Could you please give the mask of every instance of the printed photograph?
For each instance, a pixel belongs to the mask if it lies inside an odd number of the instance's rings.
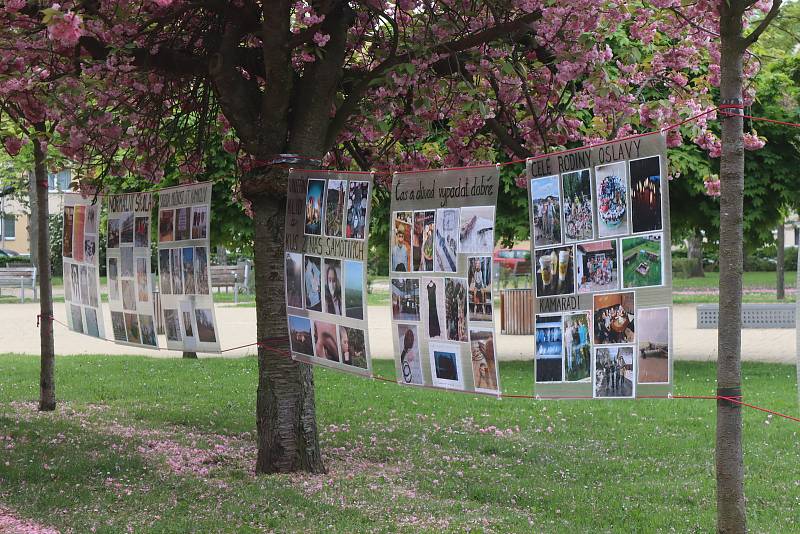
[[[171,249],[170,250],[172,281],[172,289],[173,294],[178,295],[184,294],[182,272],[182,252],[180,248]]]
[[[563,382],[563,329],[561,316],[555,315],[537,315],[535,321],[535,366],[536,382]]]
[[[208,265],[208,256],[206,247],[195,247],[194,250],[195,274],[196,288],[196,294],[201,295],[209,295],[210,291]],[[298,267],[302,270],[302,263],[298,263]],[[302,297],[300,300],[300,307],[302,307]]]
[[[325,180],[313,180],[308,180],[307,186],[306,203],[305,228],[305,234],[316,235],[322,235],[323,200],[325,184]]]
[[[182,301],[184,302],[180,302],[180,315],[183,328],[184,346],[194,346],[196,343],[196,339],[194,326],[193,311],[194,311],[192,302]]]
[[[134,284],[133,280],[121,280],[121,289],[122,295],[123,309],[129,311],[136,311],[136,296],[135,291]]]
[[[63,212],[63,231],[62,256],[68,258],[72,258],[72,240],[74,229],[74,208],[71,206],[65,206]],[[109,220],[109,241],[111,238],[111,220]],[[110,241],[108,247],[111,248]]]
[[[175,208],[175,231],[174,235],[175,241],[180,241],[189,240],[191,237],[190,231],[191,221],[191,207]]]
[[[631,212],[633,233],[638,233],[662,230],[660,156],[655,156],[631,161],[630,162]]]
[[[80,303],[84,305],[89,305],[90,303],[89,291],[88,272],[88,267],[85,265],[81,265],[79,270],[80,276]]]
[[[341,260],[326,258],[324,261],[325,285],[324,294],[324,306],[323,311],[330,314],[339,315],[343,315],[343,304],[341,266]]]
[[[166,336],[169,341],[177,342],[181,342],[181,330],[178,312],[176,309],[168,309],[163,309],[164,319],[164,327]]]
[[[574,246],[565,246],[563,247],[535,250],[535,264],[536,296],[540,298],[549,296],[568,295],[575,292],[574,251]]]
[[[75,206],[74,209],[73,230],[72,243],[72,257],[78,262],[83,262],[84,248],[85,206]]]
[[[341,362],[339,351],[339,346],[336,325],[325,321],[313,320],[315,348],[314,349],[314,356],[324,359],[337,362]]]
[[[304,275],[305,303],[305,309],[313,311],[322,311],[322,288],[321,284],[322,278],[322,261],[320,257],[306,255],[304,258]]]
[[[172,279],[170,263],[170,249],[159,249],[159,276],[161,292],[162,295],[168,295],[172,294]]]
[[[120,247],[120,276],[125,277],[132,278],[134,275],[134,266],[133,247],[129,247]]]
[[[149,297],[150,292],[149,283],[149,258],[136,258],[136,278],[137,298],[139,302],[149,302],[150,298]]]
[[[562,331],[564,362],[564,381],[589,381],[591,370],[591,346],[590,317],[588,312],[567,313],[563,317],[563,327]]]
[[[140,248],[149,248],[150,226],[150,217],[135,217],[134,222],[134,246]]]
[[[621,240],[623,264],[623,288],[631,288],[663,285],[662,272],[662,233],[625,238]]]
[[[493,316],[492,283],[492,256],[485,256],[483,257],[468,257],[468,284],[469,292],[468,299],[469,317],[470,321],[491,321]]]
[[[349,181],[349,187],[346,222],[347,220],[346,238],[353,239],[364,239],[367,222],[367,209],[369,201],[369,183],[365,181]]]
[[[87,291],[88,305],[96,308],[99,307],[99,294],[97,278],[97,273],[94,267],[87,267]]]
[[[207,343],[216,343],[216,337],[214,325],[213,313],[211,309],[205,309],[199,308],[195,310],[195,316],[197,328],[197,336],[200,342]]]
[[[459,237],[460,210],[457,208],[444,208],[436,210],[436,218],[434,226],[435,233],[434,244],[434,271],[439,272],[456,272],[458,268],[458,258],[457,253]]]
[[[619,347],[601,347],[595,348],[594,370],[593,374],[594,384],[593,390],[595,398],[634,398],[634,390],[633,347],[629,346]]]
[[[537,247],[558,244],[562,243],[561,234],[561,213],[560,209],[561,201],[558,175],[530,179],[530,203],[533,219],[533,232],[534,246]]]
[[[414,212],[414,219],[412,243],[413,267],[412,271],[419,272],[428,272],[433,271],[434,263],[433,257],[434,253],[434,238],[435,210],[421,211]]]
[[[80,306],[74,304],[70,304],[70,309],[72,321],[72,330],[79,333],[85,333],[82,314]]]
[[[447,335],[447,340],[454,341],[464,342],[468,341],[467,306],[467,280],[462,278],[445,278],[445,315]]]
[[[398,345],[400,352],[400,367],[402,379],[402,383],[420,385],[424,384],[424,378],[422,368],[421,356],[419,350],[419,337],[417,325],[409,324],[397,324],[397,335]]]
[[[195,284],[194,263],[194,251],[193,247],[185,247],[181,249],[182,255],[182,264],[183,276],[184,294],[189,295],[194,295],[196,290]]]
[[[419,279],[403,278],[391,280],[391,289],[392,309],[393,319],[397,321],[420,321]]]
[[[428,338],[445,340],[445,332],[443,328],[446,314],[445,309],[445,283],[444,278],[422,278],[421,282],[424,289],[422,299],[422,314],[421,316],[423,328],[427,328]]]
[[[159,242],[164,243],[174,241],[174,210],[161,210],[159,214]]]
[[[328,180],[327,184],[325,218],[325,234],[334,237],[343,237],[343,232],[347,191],[347,180]]]
[[[90,234],[97,234],[99,225],[99,204],[96,203],[86,206],[85,215],[85,233]]]
[[[598,216],[598,237],[606,237],[629,234],[628,219],[627,194],[626,165],[624,161],[612,164],[600,166],[595,169],[596,185],[596,192]]]
[[[119,247],[120,241],[120,234],[119,219],[115,218],[109,218],[107,222],[107,249],[115,249]]]
[[[120,296],[119,285],[119,281],[109,279],[107,283],[109,293],[108,298],[111,301],[118,301],[122,298]],[[65,291],[66,289],[66,284],[68,277],[64,277],[65,285]]]
[[[344,289],[345,315],[350,318],[362,320],[364,317],[364,261],[344,261]]]
[[[459,345],[451,343],[430,342],[428,347],[431,366],[432,381],[434,386],[449,388],[464,389],[463,376],[461,368],[460,353],[460,349]]]
[[[66,302],[72,301],[72,282],[68,270],[69,265],[65,262],[63,266],[64,271],[63,275],[64,291],[64,298]],[[113,282],[109,279],[109,285]]]
[[[393,219],[392,249],[391,256],[391,270],[395,272],[411,272],[410,263],[412,259],[411,248],[412,228],[413,212],[395,212]]]
[[[475,389],[481,391],[498,392],[498,380],[497,365],[494,348],[494,334],[492,329],[486,328],[475,329],[470,328],[470,339],[471,359],[474,385]]]
[[[192,208],[192,212],[191,239],[206,239],[208,235],[209,218],[208,217],[208,206],[196,206]]]
[[[366,342],[364,330],[349,327],[339,326],[340,353],[342,359],[342,363],[367,370],[366,346]]]
[[[494,247],[494,234],[495,208],[492,206],[479,206],[477,207],[461,207],[460,214],[459,245],[458,252],[470,254],[492,254]]]
[[[592,192],[590,173],[589,169],[562,174],[564,229],[565,243],[590,240],[594,238],[593,217]]]
[[[70,300],[74,302],[80,302],[81,298],[80,287],[80,283],[79,266],[76,264],[70,264],[70,273],[71,281],[72,297]]]
[[[96,236],[85,235],[84,242],[84,262],[94,264],[96,257],[97,249]]]
[[[652,309],[639,309],[637,318],[638,350],[637,366],[639,383],[669,383],[669,308],[654,308]]]
[[[633,292],[625,292],[621,293],[614,293],[594,295],[594,344],[608,344],[633,343],[635,339],[635,298]]]
[[[290,344],[291,351],[297,353],[312,356],[314,355],[314,345],[312,337],[312,327],[310,318],[289,315],[288,317]]]
[[[295,308],[303,309],[303,297],[302,293],[303,279],[303,257],[301,253],[286,252],[285,257],[285,269],[286,291],[287,306]]]
[[[619,276],[617,256],[617,239],[585,243],[576,245],[577,257],[576,264],[577,268],[576,277],[578,293],[587,293],[614,290],[619,290]]]
[[[139,319],[141,343],[148,346],[157,347],[157,339],[153,317],[149,315],[139,315]]]
[[[84,308],[86,327],[86,334],[87,334],[93,337],[100,337],[97,315],[95,308],[86,307],[88,308]]]
[[[125,320],[122,312],[111,311],[111,315],[112,327],[114,339],[117,341],[127,342],[127,337],[125,325]]]
[[[118,280],[118,258],[108,257],[107,260],[107,277],[109,281],[113,280],[114,281]]]
[[[134,214],[131,212],[121,213],[120,220],[120,240],[122,244],[127,244],[134,243]]]
[[[132,313],[124,313],[125,320],[125,324],[127,339],[129,343],[140,344],[142,343],[141,340],[139,324],[137,315]]]

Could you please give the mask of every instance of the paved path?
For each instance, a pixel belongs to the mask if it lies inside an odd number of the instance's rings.
[[[0,304],[0,352],[6,353],[39,354],[39,334],[36,325],[38,303]],[[674,325],[675,357],[680,360],[708,361],[716,359],[717,330],[696,330],[695,305],[676,305],[674,309]],[[795,329],[745,329],[742,334],[744,359],[750,361],[762,361],[788,363],[795,363]],[[180,357],[179,351],[156,351],[123,346],[71,332],[63,326],[55,324],[55,346],[57,354],[140,354],[159,357]],[[255,308],[218,304],[216,310],[223,349],[253,343],[256,338]],[[391,358],[393,353],[389,306],[376,306],[369,309],[371,350],[375,358]],[[502,336],[497,341],[502,360],[522,360],[533,359],[533,336]],[[224,353],[225,357],[238,357],[255,354],[255,347],[248,347]],[[64,303],[55,303],[55,316],[58,321],[67,322]],[[110,316],[106,305],[105,318],[107,334],[110,338]],[[159,343],[166,344],[162,335]]]

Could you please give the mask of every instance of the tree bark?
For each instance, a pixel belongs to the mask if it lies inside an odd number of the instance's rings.
[[[784,221],[782,217],[777,229],[777,245],[776,268],[776,296],[777,300],[785,300],[785,240]]]
[[[705,276],[703,264],[704,259],[703,252],[703,236],[698,230],[694,235],[686,240],[687,248],[687,258],[693,261],[690,266],[689,275],[690,278],[697,277],[703,277]]]
[[[36,215],[37,213],[37,199],[38,195],[37,180],[37,174],[34,168],[34,172],[30,173],[29,178],[29,198],[30,216],[28,220],[29,250],[32,265],[38,269],[39,267],[38,259],[39,255],[38,250],[38,224]]]
[[[743,249],[743,205],[744,171],[743,120],[739,115],[742,110],[728,109],[734,116],[722,116],[722,151],[720,165],[721,192],[720,201],[720,293],[718,343],[717,387],[719,396],[734,397],[741,395],[741,317]],[[720,399],[717,403],[716,453],[717,503],[717,530],[721,533],[746,533],[742,436],[742,412],[741,405]],[[744,9],[740,2],[719,2],[721,45],[721,79],[720,90],[721,104],[742,105],[743,61],[745,47],[742,36],[743,16]]]
[[[270,185],[271,193],[261,192],[248,194],[254,213],[255,246],[254,251],[258,349],[257,431],[258,437],[257,473],[285,473],[301,470],[319,474],[325,471],[320,451],[316,422],[313,373],[309,365],[292,360],[285,348],[288,343],[284,288],[284,243],[286,170],[273,168],[263,180]]]
[[[49,229],[48,220],[49,216],[47,171],[46,166],[46,155],[41,142],[37,137],[33,141],[35,168],[36,210],[33,214],[37,227],[37,244],[40,308],[40,356],[41,360],[40,369],[40,388],[39,411],[53,411],[56,405],[54,368],[55,362],[53,328],[53,310],[51,272],[49,249]]]

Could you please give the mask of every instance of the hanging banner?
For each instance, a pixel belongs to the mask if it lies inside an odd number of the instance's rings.
[[[672,390],[672,304],[669,205],[665,138],[657,135],[527,160],[533,275],[535,338],[535,393],[543,397],[566,398],[627,398],[668,395]]]
[[[398,383],[412,385],[438,387],[500,395],[494,322],[492,261],[496,207],[499,184],[499,169],[495,166],[479,168],[394,174],[391,191],[390,276],[392,330]]]
[[[293,359],[308,363],[319,364],[363,375],[371,375],[372,370],[370,353],[366,301],[367,274],[366,269],[372,190],[372,176],[364,173],[326,172],[291,170],[288,181],[285,233],[285,285],[289,338]]]
[[[63,197],[63,249],[62,253],[64,289],[68,324],[71,330],[94,337],[105,337],[103,317],[100,305],[99,256],[98,237],[100,205],[94,197],[84,197],[80,194],[66,193]]]
[[[205,352],[220,352],[220,343],[210,286],[209,229],[212,183],[200,183],[169,188],[159,191],[158,248],[159,284],[167,348],[174,350]]]
[[[150,246],[152,193],[131,193],[107,196],[108,221],[107,244],[107,264],[108,298],[115,343],[152,348],[158,348],[154,310],[151,270],[151,250]]]

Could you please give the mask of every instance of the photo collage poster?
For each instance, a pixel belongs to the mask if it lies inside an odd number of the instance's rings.
[[[443,170],[394,174],[391,188],[390,259],[390,277],[392,332],[398,381],[402,384],[445,388],[499,395],[500,391],[494,318],[492,258],[494,247],[494,231],[499,179],[498,166],[462,170]]]
[[[306,171],[293,169],[288,178],[285,229],[285,291],[291,356],[296,360],[363,375],[371,376],[372,370],[369,343],[367,308],[367,272],[366,267],[372,192],[372,175],[367,173]]]
[[[63,273],[67,319],[70,330],[99,338],[105,337],[104,323],[101,306],[99,268],[99,229],[100,207],[99,198],[93,196],[85,197],[76,193],[66,193],[63,197]]]
[[[159,191],[158,236],[158,257],[159,285],[167,347],[172,350],[207,352],[220,352],[220,342],[210,284],[210,208],[212,184],[207,182],[173,187]]]
[[[672,390],[672,309],[669,204],[665,138],[658,135],[533,158],[527,162],[535,328],[535,394],[548,398],[628,398],[668,395]]]
[[[107,226],[107,271],[108,297],[114,341],[119,344],[158,349],[151,271],[151,220],[152,194],[143,192],[107,196],[108,219]]]

